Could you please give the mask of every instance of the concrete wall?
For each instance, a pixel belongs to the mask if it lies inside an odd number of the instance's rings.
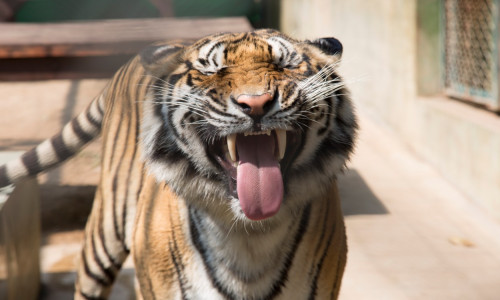
[[[416,95],[415,64],[416,49],[415,45],[416,37],[416,29],[415,25],[416,11],[415,2],[406,0],[379,0],[365,1],[361,0],[339,1],[319,0],[315,1],[286,0],[282,1],[282,31],[302,37],[335,36],[344,44],[344,51],[342,67],[342,74],[348,81],[353,81],[350,85],[355,101],[369,108],[389,123],[399,126],[411,126],[409,122],[400,123],[401,119],[406,120],[413,117],[413,101]],[[316,20],[310,25],[305,25],[309,20]]]
[[[473,201],[484,208],[500,222],[500,116],[450,99],[442,95],[440,69],[441,52],[440,47],[439,13],[440,1],[436,0],[348,0],[281,0],[281,31],[301,38],[313,38],[323,36],[333,36],[339,38],[344,46],[343,64],[341,68],[342,75],[349,81],[355,103],[359,108],[390,127],[421,157],[431,163],[448,179],[463,191]]]

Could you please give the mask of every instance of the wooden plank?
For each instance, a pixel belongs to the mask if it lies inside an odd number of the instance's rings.
[[[71,56],[99,56],[117,54],[131,54],[136,53],[147,44],[161,40],[188,39],[198,39],[207,35],[219,32],[235,32],[248,31],[252,29],[248,21],[242,17],[232,18],[200,19],[178,19],[174,18],[156,19],[142,19],[108,20],[85,22],[63,23],[45,23],[41,24],[35,23],[10,23],[0,24],[0,58],[56,57]]]
[[[19,81],[36,80],[59,79],[99,78],[109,78],[125,63],[134,55],[111,55],[109,56],[68,57],[23,58],[9,59],[0,59],[0,81]]]

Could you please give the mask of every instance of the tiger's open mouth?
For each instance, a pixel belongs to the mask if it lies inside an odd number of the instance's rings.
[[[271,217],[279,211],[284,195],[287,170],[294,158],[299,144],[299,135],[293,132],[279,129],[264,131],[232,134],[216,142],[211,152],[223,170],[229,180],[229,190],[232,195],[240,200],[241,209],[250,220],[261,220]]]

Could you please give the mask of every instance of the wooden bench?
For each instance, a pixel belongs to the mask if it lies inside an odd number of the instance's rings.
[[[197,39],[210,34],[220,32],[233,32],[248,31],[253,28],[244,17],[234,17],[232,18],[202,19],[178,19],[174,18],[158,19],[136,19],[93,21],[87,22],[34,24],[28,23],[8,23],[0,24],[0,80],[24,80],[66,78],[97,77],[101,78],[108,77],[115,72],[118,67],[148,44],[161,40],[188,39]]]

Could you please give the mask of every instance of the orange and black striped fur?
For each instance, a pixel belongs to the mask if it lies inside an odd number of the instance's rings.
[[[64,127],[60,133],[24,154],[21,158],[0,167],[0,186],[4,186],[24,176],[36,174],[70,157],[86,143],[101,133],[103,137],[102,173],[91,214],[87,223],[84,244],[81,254],[75,295],[77,299],[105,299],[125,258],[132,252],[138,281],[138,296],[144,299],[335,299],[338,294],[346,259],[346,240],[335,177],[344,166],[352,151],[357,127],[348,92],[336,71],[342,50],[341,44],[333,37],[301,42],[270,29],[246,33],[214,35],[193,43],[159,43],[148,48],[120,69],[105,89],[85,111]]]

